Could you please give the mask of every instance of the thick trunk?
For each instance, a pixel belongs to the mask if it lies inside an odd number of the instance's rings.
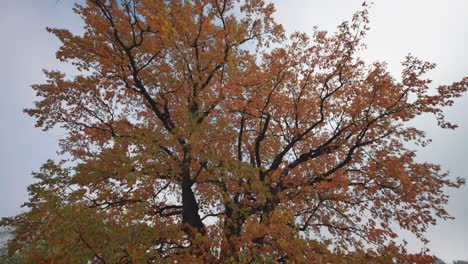
[[[205,228],[200,216],[198,212],[199,208],[193,191],[191,187],[192,185],[190,178],[190,174],[186,172],[181,176],[183,177],[182,182],[182,206],[183,212],[182,217],[183,224],[187,225],[192,229],[200,233],[205,234]]]

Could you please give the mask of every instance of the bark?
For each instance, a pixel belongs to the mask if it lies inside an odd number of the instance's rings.
[[[188,170],[184,169],[182,176],[182,209],[183,211],[182,216],[182,220],[183,224],[189,225],[189,229],[195,230],[197,232],[204,234],[206,233],[204,225],[199,214],[199,208],[194,193],[192,189],[192,182],[190,179],[190,174]],[[190,234],[193,231],[187,230]]]

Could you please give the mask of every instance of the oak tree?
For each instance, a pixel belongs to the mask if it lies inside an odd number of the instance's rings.
[[[451,178],[436,164],[416,162],[414,144],[424,146],[429,142],[424,132],[409,125],[411,120],[425,114],[435,115],[440,127],[451,129],[457,127],[444,119],[442,108],[453,105],[453,100],[468,89],[468,77],[449,85],[432,87],[425,75],[435,65],[407,55],[400,79],[393,77],[382,62],[366,63],[357,55],[364,50],[363,39],[368,29],[367,7],[339,26],[334,34],[316,29],[311,37],[301,32],[286,36],[281,26],[273,19],[274,6],[260,0],[88,0],[74,9],[84,20],[84,33],[75,34],[66,29],[48,28],[62,42],[56,57],[77,67],[77,74],[72,76],[58,70],[44,70],[48,81],[33,86],[39,99],[26,113],[37,119],[37,126],[47,130],[61,126],[68,134],[59,142],[65,162],[48,161],[34,176],[38,181],[29,187],[30,198],[27,211],[15,217],[3,219],[2,224],[14,227],[13,238],[9,244],[10,253],[33,263],[275,263],[366,263],[421,262],[429,260],[427,253],[409,254],[398,238],[398,229],[408,230],[425,242],[424,232],[439,219],[451,218],[443,208],[447,202],[446,187],[460,187],[464,180]]]

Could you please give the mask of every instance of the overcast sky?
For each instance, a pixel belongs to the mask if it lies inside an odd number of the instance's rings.
[[[20,212],[20,205],[27,200],[27,186],[32,182],[31,171],[36,170],[49,158],[56,158],[57,142],[64,134],[60,131],[43,132],[34,127],[34,120],[21,112],[23,108],[31,106],[35,96],[29,85],[44,81],[41,68],[72,70],[69,66],[58,63],[55,59],[55,51],[59,45],[58,41],[44,30],[46,26],[56,26],[69,28],[76,32],[80,31],[81,21],[71,10],[71,0],[0,0],[2,11],[0,15],[0,26],[2,33],[0,44],[0,182],[0,217],[13,215]],[[429,74],[435,85],[452,83],[468,75],[468,0],[386,0],[374,0],[374,4],[370,11],[372,29],[366,39],[368,49],[363,56],[367,61],[388,61],[389,69],[397,78],[401,70],[400,63],[409,52],[422,59],[437,63],[437,68]],[[468,177],[468,94],[456,102],[456,106],[445,111],[447,118],[460,126],[456,131],[448,131],[437,128],[435,120],[428,118],[421,118],[414,123],[420,128],[424,128],[433,140],[431,145],[419,152],[419,159],[440,164],[454,176]],[[288,32],[299,31],[311,33],[314,26],[331,31],[342,21],[351,17],[354,12],[360,8],[363,0],[274,0],[277,7],[277,18],[285,27]],[[447,261],[458,259],[468,259],[468,189],[465,185],[461,190],[450,191],[451,199],[447,208],[457,219],[453,221],[441,222],[429,230],[428,237],[432,242],[428,245],[432,253]],[[412,244],[410,248],[418,248],[418,244]]]

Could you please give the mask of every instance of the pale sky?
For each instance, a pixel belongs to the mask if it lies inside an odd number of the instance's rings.
[[[0,217],[20,213],[20,205],[27,200],[26,187],[32,183],[31,171],[36,170],[49,158],[56,158],[57,142],[64,134],[59,130],[44,132],[34,127],[34,120],[22,113],[22,109],[31,106],[35,96],[29,85],[44,81],[41,68],[71,70],[71,67],[61,64],[55,60],[55,52],[59,45],[58,41],[44,30],[46,26],[65,27],[80,32],[80,20],[71,10],[72,0],[0,0],[2,11],[0,15],[0,27],[2,31],[0,46],[0,125]],[[377,60],[388,62],[390,72],[397,78],[401,70],[400,63],[408,52],[422,59],[437,63],[437,68],[428,75],[434,80],[434,85],[452,83],[468,75],[468,0],[375,0],[370,12],[371,30],[366,39],[368,49],[362,56],[369,62]],[[448,120],[457,123],[460,127],[453,132],[437,128],[435,120],[430,118],[420,118],[413,124],[426,130],[434,143],[419,152],[420,160],[440,164],[454,176],[468,177],[468,93],[452,107],[444,112]],[[274,0],[277,8],[276,17],[290,33],[298,30],[311,34],[314,25],[332,32],[341,21],[351,17],[360,7],[363,0]],[[447,261],[459,259],[468,260],[468,186],[458,190],[450,190],[451,199],[447,208],[457,219],[453,221],[441,222],[429,230],[428,237],[432,242],[428,245],[432,253]],[[410,248],[417,249],[420,244],[411,244]]]

